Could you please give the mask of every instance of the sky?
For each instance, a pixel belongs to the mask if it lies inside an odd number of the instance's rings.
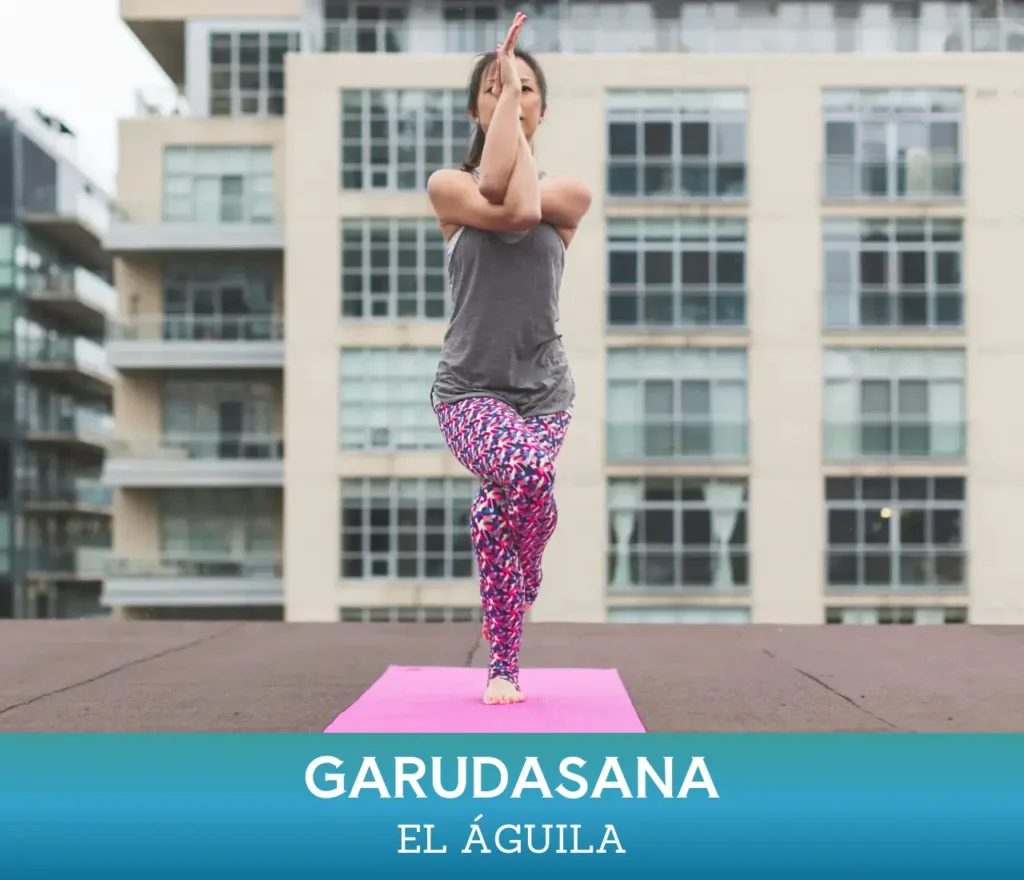
[[[137,89],[168,92],[171,83],[119,17],[119,0],[0,0],[0,88],[23,104],[37,107],[62,119],[77,135],[80,162],[103,184],[112,189],[117,168],[117,119],[133,115]]]

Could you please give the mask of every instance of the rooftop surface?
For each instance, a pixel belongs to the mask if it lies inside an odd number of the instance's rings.
[[[1024,627],[940,626],[766,626],[579,625],[534,623],[527,627],[522,654],[522,666],[616,667],[649,732],[1024,732]],[[481,667],[481,693],[488,653],[477,624],[322,624],[71,621],[0,621],[0,732],[321,732],[392,664]]]

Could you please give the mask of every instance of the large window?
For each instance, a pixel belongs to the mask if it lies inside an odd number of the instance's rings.
[[[743,328],[746,323],[746,220],[739,218],[676,218],[608,219],[607,224],[607,244],[608,324],[611,329],[664,328]]]
[[[165,446],[180,448],[193,458],[250,459],[280,458],[282,454],[281,442],[275,431],[277,393],[272,383],[252,382],[185,381],[175,380],[166,382],[163,389],[163,442]]]
[[[417,219],[347,219],[342,221],[341,312],[345,319],[420,319],[441,320],[448,314],[448,289],[444,238],[436,222]]]
[[[963,221],[956,219],[864,219],[826,218],[823,222],[824,254],[824,323],[827,328],[853,328],[947,329],[963,327]]]
[[[962,161],[963,92],[959,90],[883,90],[828,90],[824,96],[825,155],[824,194],[827,199],[851,200],[896,199],[921,200],[952,199],[962,197]]]
[[[747,191],[747,97],[744,91],[697,91],[671,90],[615,91],[608,92],[607,103],[608,140],[607,191],[609,197],[629,198],[710,199],[744,199]]]
[[[357,579],[445,579],[474,577],[475,565],[469,534],[469,509],[479,485],[474,479],[344,479],[341,484],[341,577]]]
[[[614,591],[686,592],[691,590],[728,593],[748,587],[747,507],[748,497],[746,481],[730,480],[649,477],[637,480],[611,480],[608,489],[609,529],[608,585]]]
[[[824,388],[824,435],[826,460],[850,460],[863,458],[956,459],[965,455],[965,353],[961,350],[832,349],[825,352],[823,358]]]
[[[276,217],[274,182],[273,151],[271,147],[198,147],[176,146],[164,148],[164,194],[163,215],[166,222],[209,223],[271,223]]]
[[[828,588],[834,593],[912,591],[921,592],[964,591],[966,582],[965,515],[965,482],[963,478],[890,477],[826,478],[827,554],[826,576]]]
[[[280,556],[282,511],[280,491],[255,489],[249,490],[190,489],[164,491],[159,496],[161,527],[161,556],[170,561],[182,561],[205,565],[203,575],[237,576],[242,573],[239,564],[246,563],[246,571],[273,566],[273,560]]]
[[[645,349],[609,349],[607,357],[608,396],[607,403],[607,456],[610,461],[663,460],[743,460],[747,451],[747,357],[744,349],[673,348],[653,347]]]
[[[407,23],[409,8],[408,1],[363,3],[353,0],[323,0],[324,32],[324,51],[332,52],[387,53],[410,51],[409,40],[411,34]]]
[[[275,318],[273,278],[270,272],[243,268],[205,268],[193,265],[177,264],[165,268],[162,331],[163,339],[184,341],[263,340],[279,338],[279,325]]]
[[[341,173],[342,189],[352,190],[424,191],[430,175],[437,169],[459,165],[464,157],[469,142],[470,128],[464,92],[452,90],[342,90]]]
[[[482,619],[482,609],[478,607],[413,606],[379,606],[375,607],[340,607],[340,621],[351,623],[454,623],[477,622]]]
[[[301,34],[296,31],[255,31],[251,32],[216,32],[209,35],[210,86],[209,93],[209,112],[211,116],[283,116],[285,111],[285,56],[288,52],[300,50]]]
[[[344,348],[340,360],[340,441],[342,449],[378,451],[417,450],[440,450],[446,448],[430,401],[430,391],[438,363],[439,351],[427,349],[364,349]]]
[[[832,625],[929,625],[966,624],[968,620],[968,608],[961,607],[888,606],[872,607],[868,606],[836,607],[827,607],[826,612],[826,623]]]

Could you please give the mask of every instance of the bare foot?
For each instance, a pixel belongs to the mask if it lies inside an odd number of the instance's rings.
[[[525,696],[512,683],[502,678],[494,678],[488,682],[483,699],[484,704],[510,704],[524,702]]]
[[[482,636],[485,640],[489,640],[489,631],[488,631],[486,619],[482,622]],[[531,604],[527,604],[524,609],[524,617],[529,611],[532,606]]]

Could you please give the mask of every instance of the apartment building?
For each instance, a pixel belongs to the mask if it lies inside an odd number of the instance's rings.
[[[1024,385],[1024,351],[1015,317],[1024,307],[1010,255],[1024,248],[1023,95],[1024,2],[573,2],[531,2],[521,44],[538,52],[550,82],[549,109],[536,146],[544,170],[583,176],[594,191],[593,209],[571,246],[562,292],[562,330],[579,388],[573,423],[558,463],[559,530],[548,551],[536,621],[727,623],[1022,623],[1024,603],[1009,550],[1024,486],[1024,452],[1011,391]],[[449,306],[443,247],[424,189],[432,170],[459,162],[470,132],[463,93],[474,54],[496,44],[518,7],[491,2],[296,0],[122,0],[122,16],[182,90],[181,106],[121,123],[120,219],[109,234],[122,318],[109,355],[121,373],[114,400],[119,445],[105,472],[114,490],[114,557],[104,602],[126,614],[278,616],[297,621],[471,620],[480,614],[466,515],[477,484],[446,452],[427,400]]]
[[[103,350],[106,321],[116,311],[116,295],[110,280],[111,262],[102,245],[109,221],[111,197],[81,159],[73,132],[61,121],[10,96],[0,94],[0,618],[74,618],[105,614],[99,598],[111,541],[111,491],[101,483],[102,466],[110,438],[113,374]]]

